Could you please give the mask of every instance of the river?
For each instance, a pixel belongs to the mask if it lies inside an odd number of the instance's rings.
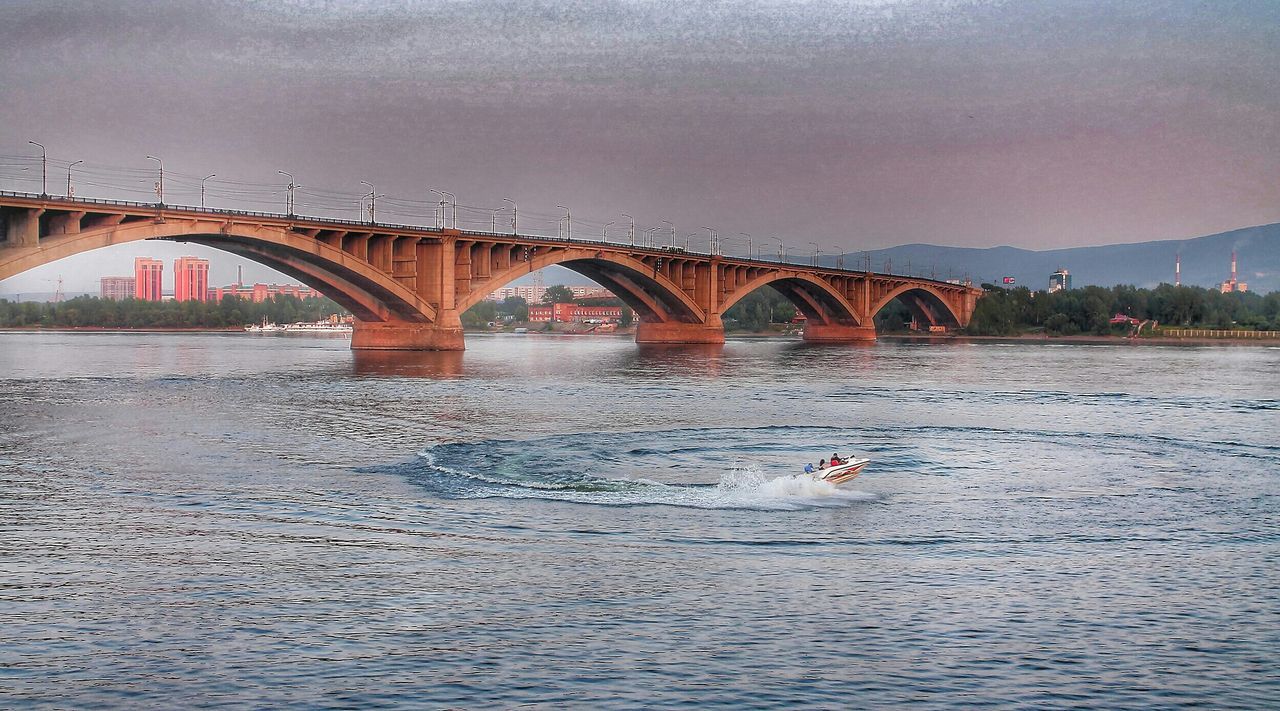
[[[1280,700],[1280,349],[965,343],[814,347],[772,338],[732,341],[721,348],[640,348],[623,337],[469,336],[466,353],[356,354],[342,338],[230,334],[2,333],[0,354],[0,703],[12,707],[627,707],[875,707],[915,702],[927,706],[1274,707]],[[861,479],[838,491],[791,476],[832,451],[872,458]]]

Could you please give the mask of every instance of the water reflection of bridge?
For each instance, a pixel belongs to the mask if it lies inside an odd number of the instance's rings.
[[[0,280],[68,256],[102,247],[143,240],[188,242],[210,246],[262,263],[321,290],[356,315],[353,349],[462,350],[463,342],[460,314],[499,288],[528,273],[554,264],[569,268],[607,287],[635,311],[639,321],[636,340],[641,343],[723,343],[722,314],[746,295],[766,285],[778,290],[806,317],[805,341],[844,342],[875,340],[874,315],[896,298],[923,324],[958,328],[969,323],[980,289],[922,278],[622,244],[441,228],[430,228],[107,201],[76,200],[24,194],[0,194],[0,220],[5,226],[0,245]]]

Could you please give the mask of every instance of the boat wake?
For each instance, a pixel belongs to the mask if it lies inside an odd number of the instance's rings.
[[[527,441],[492,440],[483,442],[437,444],[422,451],[416,459],[397,467],[409,480],[436,495],[456,499],[506,498],[547,500],[610,506],[669,506],[704,509],[791,510],[847,506],[876,498],[874,494],[841,488],[801,473],[778,475],[776,468],[766,468],[756,461],[778,460],[778,451],[804,451],[804,447],[771,439],[768,432],[757,430],[716,430],[683,430],[677,440],[671,433],[597,433],[559,436]],[[793,454],[787,455],[788,468],[797,469]],[[660,445],[674,440],[681,444],[675,448]],[[708,481],[714,475],[714,483],[683,483],[698,480]]]

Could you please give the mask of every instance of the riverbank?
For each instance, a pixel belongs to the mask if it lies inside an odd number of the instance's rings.
[[[25,332],[58,333],[90,332],[97,333],[205,333],[244,332],[244,326],[210,327],[146,327],[128,328],[118,327],[84,326],[72,327],[68,326],[48,327],[38,326],[10,326],[0,327],[0,332]]]
[[[922,334],[879,334],[878,340],[926,342],[991,342],[1093,345],[1214,346],[1247,346],[1280,347],[1280,339],[1267,340],[1252,338],[1188,338],[1158,336],[1145,336],[1138,338],[1118,336],[1077,335],[1069,336],[1047,336],[1043,334],[1026,334],[1010,336],[944,335]]]

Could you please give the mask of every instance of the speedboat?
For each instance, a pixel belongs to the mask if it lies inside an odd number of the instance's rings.
[[[865,458],[850,458],[841,464],[817,471],[812,474],[817,481],[823,481],[838,486],[853,480],[858,476],[870,460]]]

